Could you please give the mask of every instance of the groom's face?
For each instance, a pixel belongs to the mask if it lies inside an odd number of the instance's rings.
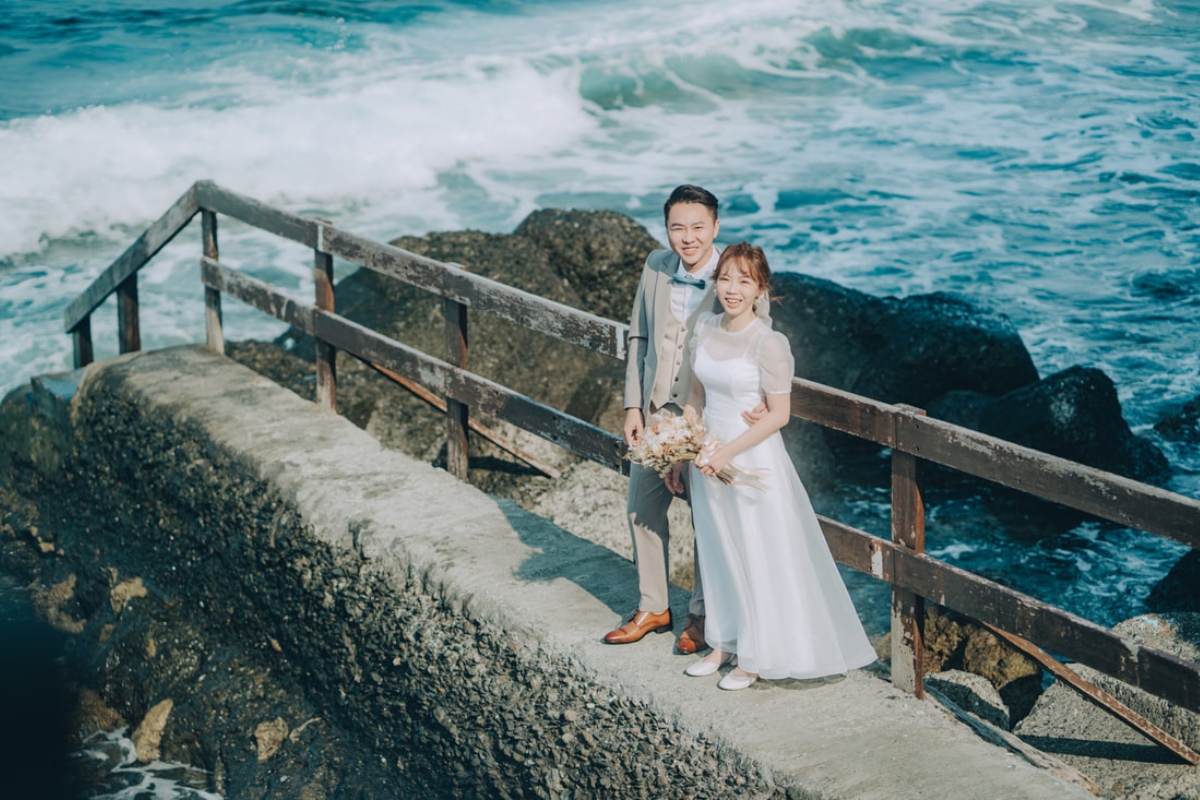
[[[667,219],[668,238],[673,251],[680,256],[685,269],[692,271],[707,264],[712,255],[713,243],[719,231],[719,222],[709,208],[699,203],[678,203],[671,207]]]

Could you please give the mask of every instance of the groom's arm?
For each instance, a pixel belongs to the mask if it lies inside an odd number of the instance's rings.
[[[644,425],[642,410],[645,404],[644,365],[648,345],[649,325],[645,304],[645,287],[647,270],[644,269],[636,292],[630,324],[627,356],[624,401],[626,412],[624,435],[627,444],[632,444],[640,438]]]

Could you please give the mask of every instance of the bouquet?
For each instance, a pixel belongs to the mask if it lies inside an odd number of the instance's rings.
[[[701,466],[721,444],[719,439],[709,439],[703,420],[693,407],[686,406],[682,415],[652,415],[649,419],[650,425],[645,429],[639,442],[631,447],[626,455],[632,462],[652,468],[661,476],[665,477],[673,465],[681,461],[696,461]],[[725,466],[717,476],[724,483],[754,486],[761,489],[767,488],[762,481],[764,474],[740,469],[730,464]]]

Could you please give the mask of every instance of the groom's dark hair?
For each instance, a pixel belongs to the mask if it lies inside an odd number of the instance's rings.
[[[664,205],[664,220],[668,219],[671,208],[675,205],[681,203],[697,203],[709,208],[715,221],[718,217],[718,200],[712,193],[698,186],[685,184],[679,186],[674,189]]]

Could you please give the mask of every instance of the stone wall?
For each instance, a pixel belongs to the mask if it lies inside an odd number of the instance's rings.
[[[262,450],[230,448],[205,420],[142,394],[132,377],[137,361],[92,373],[73,402],[74,453],[66,472],[73,497],[100,524],[58,543],[78,562],[71,573],[86,575],[68,588],[64,614],[111,656],[94,664],[108,688],[104,699],[135,721],[170,699],[175,705],[161,733],[161,757],[204,763],[227,774],[220,789],[241,797],[230,762],[256,760],[270,747],[263,769],[297,744],[285,735],[305,721],[280,717],[283,735],[270,744],[271,709],[263,708],[264,729],[242,731],[247,754],[207,752],[233,749],[236,737],[206,728],[206,704],[190,702],[210,653],[226,640],[242,642],[242,655],[264,642],[278,657],[264,659],[287,686],[300,686],[314,708],[396,775],[362,774],[378,789],[398,787],[430,797],[687,797],[745,790],[756,796],[813,796],[795,789],[789,795],[738,754],[690,731],[597,676],[569,653],[541,645],[539,632],[452,575],[453,543],[425,552],[406,549],[351,497],[337,497],[337,488],[295,484],[284,477],[288,468]],[[415,464],[427,502],[449,526],[471,526],[470,507],[454,495],[467,487],[425,466]],[[130,604],[143,617],[141,625],[83,597],[104,594],[105,572],[152,587],[156,596]],[[570,546],[569,538],[509,504],[493,505],[494,520],[523,519],[525,533],[548,551]],[[268,400],[294,410],[289,394],[257,384],[234,390],[249,405]],[[182,372],[211,356],[185,350],[168,360]],[[371,471],[370,458],[335,465],[335,484],[357,468]],[[343,420],[327,417],[340,436],[365,438]],[[103,570],[88,572],[87,550],[104,551]],[[293,776],[296,792],[315,784],[313,774]],[[163,601],[175,608],[173,618],[145,609]],[[275,781],[273,796],[293,794]],[[572,558],[610,558],[593,551]]]

